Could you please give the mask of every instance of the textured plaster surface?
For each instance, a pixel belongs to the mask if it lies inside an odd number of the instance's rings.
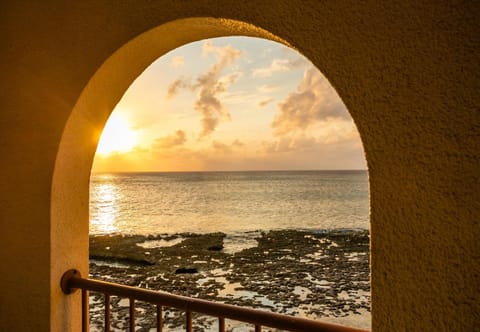
[[[479,51],[479,6],[476,2],[424,1],[381,2],[280,0],[275,2],[243,1],[96,1],[68,2],[52,0],[47,2],[25,1],[4,1],[0,6],[0,33],[2,44],[0,55],[1,88],[0,93],[0,216],[1,262],[0,331],[79,331],[78,296],[62,296],[58,285],[61,272],[75,266],[86,273],[88,252],[88,179],[99,130],[129,84],[157,57],[175,47],[201,38],[237,34],[278,38],[298,49],[322,71],[337,90],[355,121],[363,141],[370,173],[372,270],[372,321],[374,331],[473,331],[480,320],[480,244],[479,146],[480,142]],[[173,21],[193,17],[211,17],[207,19]]]

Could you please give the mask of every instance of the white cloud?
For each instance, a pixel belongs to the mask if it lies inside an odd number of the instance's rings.
[[[184,64],[185,60],[183,56],[176,56],[171,59],[171,64],[175,67],[176,67],[180,66]]]
[[[188,88],[199,92],[193,108],[201,114],[202,131],[200,135],[202,137],[209,136],[216,128],[221,119],[230,119],[230,114],[218,97],[223,93],[242,76],[241,72],[237,71],[224,76],[220,76],[222,72],[241,56],[242,52],[229,45],[222,47],[214,46],[210,40],[203,43],[202,51],[202,55],[207,56],[211,54],[215,56],[217,61],[204,73],[197,77],[196,82],[192,84],[189,80],[182,78],[175,81],[168,87],[167,98],[171,98],[176,95],[179,89]]]
[[[224,66],[230,64],[242,54],[241,50],[236,49],[230,45],[220,47],[213,45],[212,40],[208,40],[203,43],[202,49],[202,55],[207,56],[210,54],[214,54],[221,64],[220,66]]]
[[[278,72],[284,72],[301,67],[307,64],[307,60],[303,57],[299,57],[295,59],[274,59],[270,65],[271,66],[260,68],[255,69],[251,72],[253,77],[270,77],[273,73]]]
[[[269,103],[273,102],[274,99],[272,98],[267,98],[265,99],[264,99],[258,102],[257,105],[258,107],[262,108],[269,104]]]
[[[170,99],[176,96],[178,92],[180,89],[191,88],[191,84],[190,79],[185,78],[181,77],[170,84],[167,90],[167,92],[166,99]]]
[[[274,119],[271,125],[276,135],[282,135],[297,131],[303,131],[317,123],[332,118],[350,121],[350,116],[336,92],[326,79],[314,66],[305,71],[303,79],[298,86],[296,91],[291,93],[281,102],[278,105],[279,112]]]
[[[277,85],[269,84],[264,84],[257,88],[257,90],[261,93],[270,93],[278,89],[278,87]]]

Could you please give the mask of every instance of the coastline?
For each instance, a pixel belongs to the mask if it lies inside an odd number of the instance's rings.
[[[94,235],[90,237],[90,274],[93,278],[172,293],[299,316],[345,324],[361,328],[370,328],[369,235],[367,230],[274,230],[266,232],[250,232],[236,235],[220,233],[198,234],[188,233],[168,235],[145,236],[133,235]],[[91,294],[91,330],[95,331],[103,325],[102,298],[99,294]],[[154,326],[153,307],[139,303],[138,331],[150,331]],[[183,326],[183,317],[177,311],[168,310],[164,318],[170,330]],[[128,307],[124,300],[113,298],[112,303],[112,314],[116,317],[127,317]],[[196,331],[214,331],[214,322],[205,316],[195,319]],[[112,319],[114,330],[122,330],[126,321]]]

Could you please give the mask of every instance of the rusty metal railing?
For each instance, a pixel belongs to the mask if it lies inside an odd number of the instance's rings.
[[[88,291],[103,293],[105,298],[104,318],[106,332],[110,332],[110,295],[128,298],[130,303],[129,312],[130,317],[129,332],[135,331],[135,300],[147,302],[156,305],[156,315],[157,331],[162,331],[163,326],[162,315],[163,307],[171,307],[184,311],[186,319],[186,331],[191,332],[193,327],[192,316],[193,311],[219,318],[219,332],[225,332],[225,319],[229,319],[247,323],[253,324],[256,332],[260,332],[262,326],[270,327],[290,331],[347,332],[367,332],[362,330],[324,322],[274,313],[204,300],[144,289],[117,284],[82,277],[77,270],[68,270],[61,278],[61,288],[66,295],[72,293],[78,289],[82,290],[82,331],[88,332],[88,312],[89,308]]]

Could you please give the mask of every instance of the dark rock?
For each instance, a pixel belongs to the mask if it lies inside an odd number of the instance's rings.
[[[224,246],[223,248],[223,245],[214,245],[207,248],[209,249],[207,250],[212,251],[219,251],[223,250]]]
[[[198,273],[198,270],[195,268],[178,268],[177,270],[176,268],[175,274],[191,274]]]

